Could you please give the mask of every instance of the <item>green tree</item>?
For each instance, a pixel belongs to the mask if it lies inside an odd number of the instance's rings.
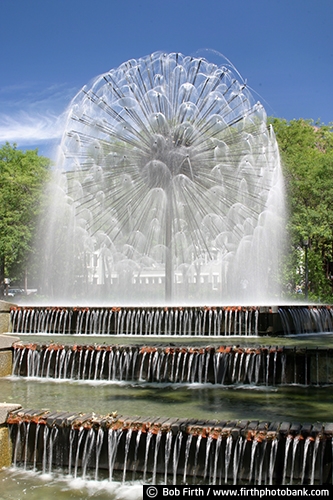
[[[9,277],[14,280],[22,280],[27,268],[29,259],[34,250],[32,246],[38,215],[41,208],[43,187],[49,176],[50,159],[38,155],[38,150],[21,151],[14,145],[7,143],[0,150],[0,296],[3,295],[5,277]]]
[[[286,275],[291,289],[295,290],[299,285],[303,290],[303,294],[307,292],[310,299],[321,300],[332,300],[332,288],[331,269],[333,257],[333,125],[327,126],[300,119],[289,121],[274,118],[272,122],[278,142],[284,171],[289,207],[289,221],[290,249]],[[308,279],[306,279],[306,267],[308,271]]]

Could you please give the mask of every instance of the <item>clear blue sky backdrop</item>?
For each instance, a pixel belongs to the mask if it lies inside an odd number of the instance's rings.
[[[59,140],[63,124],[63,112],[78,90],[96,76],[118,66],[129,58],[138,58],[155,51],[178,52],[188,55],[203,55],[214,62],[223,63],[215,51],[223,54],[232,62],[265,107],[268,114],[289,120],[301,118],[319,120],[327,124],[333,120],[332,88],[333,78],[333,0],[327,0],[70,0],[0,0],[0,42],[1,58],[0,97],[0,145],[7,141],[16,142],[19,148],[38,147],[42,154],[51,154],[52,148]]]

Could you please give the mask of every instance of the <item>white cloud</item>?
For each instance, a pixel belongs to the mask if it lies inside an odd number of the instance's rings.
[[[58,115],[50,114],[44,115],[40,113],[22,111],[13,115],[4,114],[0,115],[0,143],[9,142],[11,143],[16,142],[20,146],[22,145],[37,144],[47,141],[54,141],[60,139],[63,131],[64,122],[65,118],[64,114]]]
[[[69,104],[77,90],[64,84],[57,84],[43,87],[42,83],[34,82],[19,85],[0,88],[0,145],[6,142],[17,143],[18,147],[45,145],[49,142],[53,144],[60,140],[64,127],[67,112],[63,111]]]

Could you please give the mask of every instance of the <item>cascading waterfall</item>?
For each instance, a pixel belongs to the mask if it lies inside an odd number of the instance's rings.
[[[277,454],[278,442],[276,438],[273,438],[272,442],[271,443],[270,457],[269,464],[269,485],[273,485],[274,470],[275,468],[276,458]],[[303,484],[304,478],[303,476],[301,479],[301,484]]]
[[[146,481],[146,477],[148,462],[149,451],[151,440],[151,439],[153,436],[153,434],[152,433],[148,431],[146,434],[146,438],[145,453],[143,476],[143,480],[144,484]]]
[[[283,472],[283,476],[282,483],[285,484],[286,484],[286,477],[288,461],[289,451],[290,445],[292,441],[292,436],[287,436],[286,441],[285,450],[284,463]]]
[[[187,476],[187,470],[190,454],[191,445],[193,436],[193,434],[189,434],[187,437],[185,451],[184,471],[183,478],[183,483],[186,484]],[[332,455],[333,453],[333,447],[332,449]]]
[[[293,441],[292,452],[292,459],[291,472],[292,470],[290,477],[290,484],[293,484],[293,473],[295,466],[295,461],[297,454],[297,450],[300,440],[300,436],[296,436]]]
[[[222,440],[221,436],[218,436],[215,447],[214,465],[212,481],[213,486],[214,485],[216,484],[218,468],[218,459],[220,451]]]
[[[222,385],[233,385],[237,384],[275,386],[289,384],[307,386],[316,386],[333,384],[333,351],[329,349],[297,349],[293,347],[247,347],[225,346],[192,347],[184,346],[177,347],[90,345],[69,345],[55,344],[43,345],[18,343],[14,343],[13,375],[29,377],[50,378],[59,380],[106,381],[110,382],[119,381],[129,382],[140,381],[150,383],[180,383],[184,384],[207,383]]]
[[[214,307],[144,308],[140,307],[126,308],[115,307],[105,308],[98,307],[94,308],[61,308],[19,307],[13,306],[11,312],[12,332],[33,334],[40,333],[58,334],[63,333],[67,334],[72,333],[84,335],[166,335],[198,336],[205,335],[213,336],[228,335],[258,335],[258,324],[259,308],[254,306],[248,307]]]
[[[299,335],[309,333],[333,332],[333,308],[329,305],[318,305],[316,306],[283,306],[279,307],[279,315],[281,319],[282,329],[285,334],[295,334]]]
[[[195,480],[198,472],[198,457],[201,443],[202,439],[202,435],[199,434],[197,437],[195,445],[195,452],[194,471],[194,478]]]
[[[172,432],[173,431],[169,430],[166,435],[165,445],[165,449],[164,458],[165,463],[164,470],[165,468],[164,479],[164,483],[167,484],[168,473],[168,469],[171,452],[172,438]]]
[[[257,449],[258,442],[257,440],[253,440],[252,442],[251,451],[250,472],[249,470],[249,483],[252,484],[253,474],[255,458],[256,449]],[[285,468],[284,469],[285,471]],[[283,483],[284,485],[284,482]]]
[[[266,484],[267,480],[267,468],[264,469],[264,460],[266,459],[266,455],[267,441],[264,441],[263,444],[263,450],[262,455],[260,459],[260,461],[258,465],[259,469],[258,476],[257,484],[261,485],[262,484],[263,476],[263,472],[265,472],[264,475],[264,484]],[[293,472],[293,467],[292,470]]]
[[[323,427],[295,426],[287,423],[249,422],[203,422],[193,423],[189,421],[149,419],[127,420],[120,417],[81,415],[18,410],[9,414],[8,421],[14,446],[14,466],[22,464],[25,469],[39,469],[50,474],[55,466],[68,466],[68,474],[76,478],[98,478],[103,470],[108,471],[109,482],[121,472],[120,480],[124,481],[131,470],[134,478],[142,478],[143,482],[171,484],[191,483],[228,484],[262,484],[267,481],[271,484],[325,484],[331,482],[332,446],[332,424]],[[41,442],[42,454],[36,448],[37,436]]]
[[[113,476],[113,472],[115,464],[116,457],[118,445],[123,432],[123,430],[121,429],[115,429],[109,428],[108,433],[108,445],[109,467],[109,480],[112,481]]]
[[[162,436],[162,434],[160,430],[158,430],[156,434],[156,438],[154,456],[154,462],[152,478],[152,483],[155,484],[156,484],[157,469],[158,459],[159,450]]]
[[[95,479],[97,482],[98,478],[99,464],[99,458],[101,453],[102,445],[103,447],[104,434],[103,430],[99,427],[96,442],[96,452],[95,473]],[[127,454],[128,452],[129,442],[127,443],[131,438],[131,432],[128,432],[126,437],[127,439],[126,444],[125,458],[125,462],[123,481],[125,481],[126,477]]]
[[[78,438],[77,436],[78,442],[76,452],[75,462],[74,467],[74,478],[77,478],[79,465],[79,455],[82,441],[85,435],[83,426],[81,426],[78,432]]]
[[[306,468],[308,456],[308,452],[311,444],[313,442],[313,438],[309,436],[306,439],[304,446],[303,459],[301,476],[301,480],[302,484],[303,484],[306,472]]]
[[[282,335],[331,332],[333,328],[333,307],[326,305],[314,306],[215,306],[193,307],[189,306],[171,307],[71,307],[66,308],[58,307],[41,307],[15,306],[11,307],[11,323],[13,332],[23,334],[43,334],[110,335],[143,336],[181,336],[185,337],[198,336],[254,336],[271,334]]]

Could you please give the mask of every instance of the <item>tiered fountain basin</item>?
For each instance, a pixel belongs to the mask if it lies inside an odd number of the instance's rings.
[[[184,484],[332,484],[332,430],[329,408],[323,412],[321,401],[327,401],[333,382],[332,312],[330,306],[232,307],[90,307],[45,307],[13,306],[10,311],[12,330],[21,340],[13,342],[13,374],[5,383],[22,396],[22,408],[8,415],[7,422],[13,447],[13,464],[18,468],[50,473],[60,469],[70,477],[115,481]],[[7,387],[4,393],[8,400],[13,398]],[[299,408],[295,414],[293,404],[299,398]],[[133,398],[133,406],[129,408],[124,402]],[[309,333],[315,333],[315,341],[309,341]],[[160,407],[151,404],[166,400]]]

